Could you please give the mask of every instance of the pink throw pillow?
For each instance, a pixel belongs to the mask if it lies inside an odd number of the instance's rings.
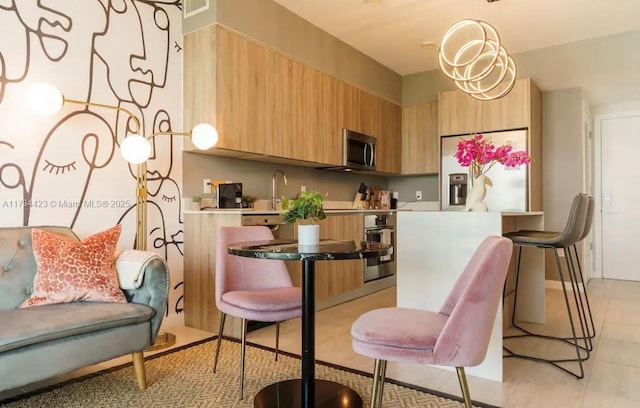
[[[93,235],[80,242],[42,230],[32,229],[32,245],[37,265],[37,270],[34,280],[34,288],[32,296],[22,303],[20,307],[24,307],[80,301],[115,302],[126,303],[126,299],[119,287],[117,274],[114,267],[115,256],[115,250],[121,231],[121,224]]]

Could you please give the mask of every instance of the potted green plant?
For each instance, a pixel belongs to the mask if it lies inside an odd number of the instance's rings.
[[[201,201],[203,199],[199,196],[193,196],[192,199],[192,205],[194,210],[200,210],[201,208]]]
[[[319,242],[319,227],[318,222],[326,217],[323,207],[323,196],[317,192],[301,192],[295,199],[291,200],[283,196],[282,207],[283,210],[282,215],[284,220],[288,223],[298,223],[298,241],[299,245],[317,245]]]
[[[243,195],[241,200],[242,204],[242,208],[253,208],[254,202],[256,201],[256,197],[249,195]]]

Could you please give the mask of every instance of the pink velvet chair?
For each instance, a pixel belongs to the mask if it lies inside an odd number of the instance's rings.
[[[409,362],[456,367],[464,401],[467,408],[472,408],[464,367],[480,365],[485,358],[512,252],[512,241],[503,237],[492,236],[485,239],[476,250],[438,312],[398,307],[372,310],[359,317],[354,323],[351,330],[353,349],[358,353],[375,359],[371,403],[371,408],[379,408],[381,404],[387,361]]]
[[[247,320],[266,322],[276,322],[276,340],[275,357],[277,361],[279,338],[279,322],[299,317],[302,313],[302,293],[300,288],[294,287],[284,261],[246,258],[228,254],[228,246],[236,242],[274,240],[272,232],[265,226],[245,226],[243,227],[220,227],[217,238],[215,284],[215,299],[217,308],[221,313],[219,330],[213,371],[216,372],[223,330],[227,314],[241,319],[241,344],[241,372],[240,399],[243,399]]]

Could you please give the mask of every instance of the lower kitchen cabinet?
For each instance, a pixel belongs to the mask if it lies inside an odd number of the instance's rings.
[[[217,231],[220,226],[235,225],[241,225],[241,214],[212,214],[203,213],[201,214],[184,214],[184,254],[183,258],[184,266],[183,270],[184,316],[186,326],[217,333],[219,326],[219,312],[216,307],[214,294],[215,288],[215,267]],[[239,326],[227,320],[225,334],[239,336]]]
[[[360,288],[364,286],[364,260],[346,260],[327,262],[320,261],[315,263],[316,283],[316,302]],[[331,215],[320,222],[320,239],[346,240],[363,241],[363,214],[354,214],[352,215]],[[294,285],[301,286],[301,261],[289,261],[288,266]]]
[[[217,232],[220,226],[239,226],[243,224],[241,212],[223,211],[190,212],[184,213],[184,279],[183,283],[184,297],[184,317],[186,326],[196,328],[217,334],[219,326],[219,312],[215,305],[215,280]],[[364,261],[358,259],[329,262],[316,261],[316,294],[317,308],[321,309],[366,295],[393,285],[396,281],[384,283],[364,285]],[[362,241],[364,236],[363,213],[352,214],[329,214],[326,219],[320,222],[320,239],[348,240]],[[229,317],[226,321],[224,335],[238,338],[240,334],[240,319]],[[301,261],[286,261],[295,286],[301,286]],[[290,225],[281,225],[274,234],[277,238],[294,240],[296,228]]]

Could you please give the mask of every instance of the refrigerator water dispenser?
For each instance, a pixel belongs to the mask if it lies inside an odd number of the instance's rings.
[[[466,204],[467,188],[467,179],[468,175],[464,173],[454,173],[449,175],[449,206],[463,206]]]

